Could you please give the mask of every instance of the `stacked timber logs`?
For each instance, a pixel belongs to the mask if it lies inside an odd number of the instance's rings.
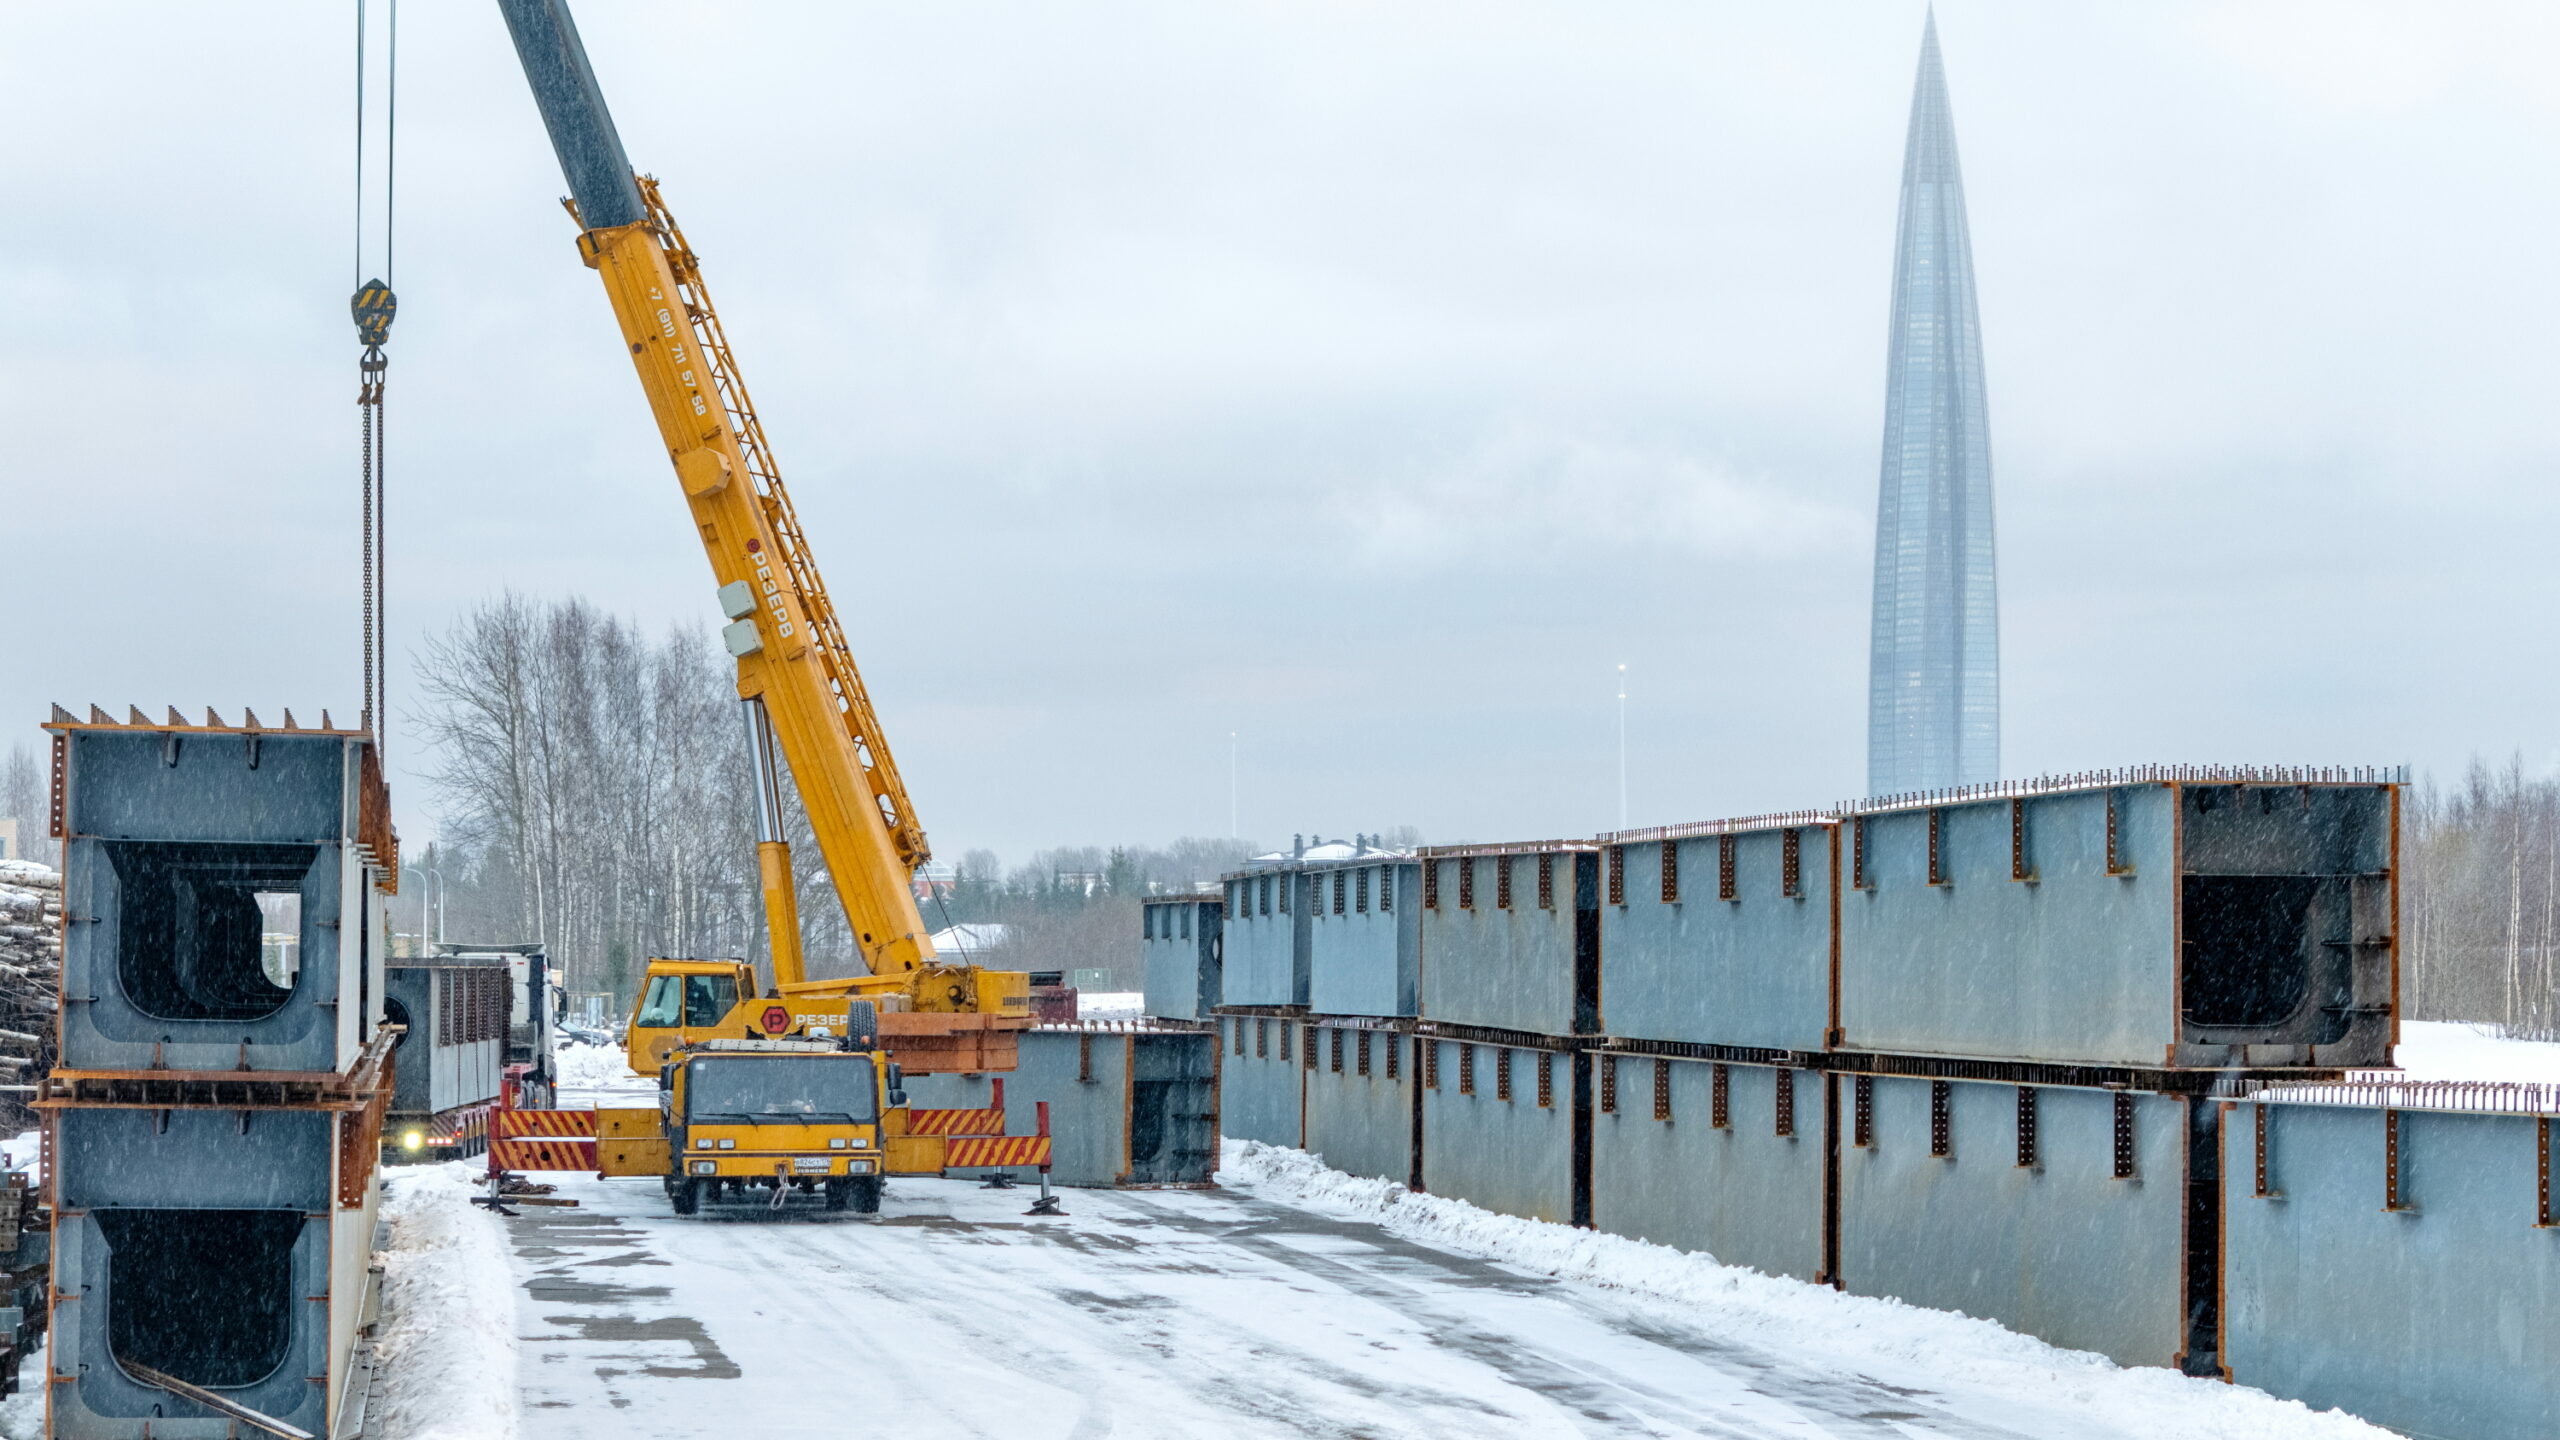
[[[36,1119],[25,1103],[51,1063],[62,953],[62,892],[59,872],[32,861],[0,861],[0,1133],[14,1134],[33,1127]]]

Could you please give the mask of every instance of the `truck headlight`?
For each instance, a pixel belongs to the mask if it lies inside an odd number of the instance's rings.
[[[700,1138],[695,1141],[696,1148],[713,1148],[715,1143],[713,1139],[706,1137]]]
[[[736,1140],[729,1138],[723,1138],[718,1141],[718,1148],[724,1150],[732,1150],[736,1148]]]
[[[424,1136],[422,1131],[413,1128],[404,1132],[401,1139],[402,1148],[407,1151],[414,1152],[424,1147]]]
[[[716,1165],[714,1161],[705,1160],[693,1162],[690,1167],[692,1173],[702,1175],[713,1174],[716,1170]]]
[[[866,1175],[872,1173],[873,1167],[872,1162],[866,1159],[848,1161],[847,1173],[851,1175]]]
[[[848,1142],[846,1139],[839,1137],[829,1139],[829,1144],[831,1149],[842,1149],[847,1148]]]

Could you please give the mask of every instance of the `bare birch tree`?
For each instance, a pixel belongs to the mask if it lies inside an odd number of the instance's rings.
[[[754,869],[752,800],[744,737],[726,670],[707,634],[675,631],[653,644],[634,627],[575,599],[544,605],[510,594],[477,608],[428,644],[417,665],[425,705],[414,721],[438,758],[434,781],[444,824],[448,939],[493,942],[539,939],[548,945],[574,988],[629,992],[650,955],[757,955],[763,941]]]
[[[2431,782],[2412,788],[2405,801],[2402,844],[2404,1001],[2412,1018],[2494,1023],[2517,1035],[2560,1039],[2560,961],[2555,961],[2555,896],[2560,896],[2560,780],[2528,778],[2519,757],[2496,769],[2475,761],[2456,785],[2441,789]]]
[[[49,787],[32,749],[22,741],[11,744],[5,762],[0,762],[0,816],[16,820],[20,853],[9,857],[28,859],[49,865],[55,864],[55,843],[48,837]]]

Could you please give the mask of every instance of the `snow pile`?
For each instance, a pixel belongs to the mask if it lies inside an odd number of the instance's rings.
[[[30,1130],[0,1141],[0,1167],[9,1170],[22,1170],[28,1173],[31,1186],[41,1187],[43,1182],[42,1165],[42,1131]]]
[[[654,1081],[637,1075],[630,1069],[626,1052],[620,1047],[571,1045],[560,1048],[555,1055],[559,1089],[613,1090],[645,1085],[654,1089]]]
[[[2099,1415],[2143,1417],[2146,1434],[2161,1440],[2388,1440],[2391,1433],[2338,1411],[2322,1412],[2251,1389],[2147,1367],[2123,1368],[2094,1353],[2064,1350],[1989,1322],[1721,1265],[1708,1256],[1632,1239],[1495,1214],[1461,1201],[1411,1193],[1401,1184],[1334,1172],[1308,1152],[1230,1139],[1225,1141],[1218,1182],[1243,1193],[1348,1220],[1373,1223],[1402,1238],[1612,1293],[1633,1307],[1675,1310],[1677,1319],[1726,1340],[1785,1355],[1794,1361],[1933,1391],[1964,1389],[2023,1397]]]
[[[19,1370],[17,1391],[0,1401],[0,1440],[44,1440],[49,1340],[45,1340],[22,1361]]]
[[[1079,994],[1077,998],[1078,1020],[1130,1020],[1144,1017],[1144,996],[1142,992],[1094,992]]]
[[[2454,1022],[2402,1021],[2394,1058],[2402,1073],[2370,1072],[2378,1077],[2414,1081],[2488,1081],[2560,1084],[2560,1043],[2514,1040],[2498,1034],[2494,1026]]]
[[[508,1440],[517,1430],[515,1314],[510,1266],[496,1216],[468,1204],[474,1189],[469,1163],[405,1169],[388,1180],[383,1214],[391,1229],[388,1247],[380,1253],[385,1269],[382,1328],[378,1345],[386,1379],[381,1409],[367,1427],[382,1440]]]

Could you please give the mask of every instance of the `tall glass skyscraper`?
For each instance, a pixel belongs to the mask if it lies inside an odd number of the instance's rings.
[[[1999,693],[1997,594],[1990,451],[1972,259],[1952,118],[1932,15],[1924,34],[1906,149],[1896,246],[1873,600],[1868,790],[1872,796],[1967,784],[1999,777]]]

